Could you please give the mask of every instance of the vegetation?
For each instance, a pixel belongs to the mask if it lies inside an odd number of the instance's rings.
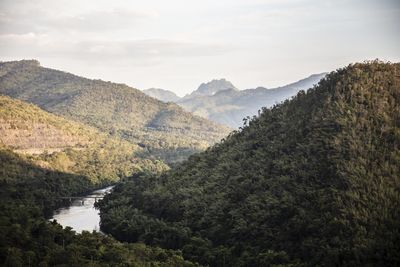
[[[125,129],[121,116],[127,110],[121,110],[109,117],[107,112],[102,113],[98,104],[86,102],[80,106],[74,102],[62,103],[75,95],[81,94],[77,101],[90,97],[90,93],[84,94],[84,88],[90,89],[98,83],[103,90],[108,83],[88,80],[64,73],[40,68],[35,61],[23,61],[14,63],[0,65],[0,91],[38,104],[50,110],[60,108],[64,116],[88,123],[96,127],[92,127],[47,112],[34,105],[4,96],[0,94],[0,233],[0,265],[9,266],[198,266],[183,259],[180,252],[137,244],[123,244],[101,234],[84,232],[78,235],[68,227],[64,229],[55,222],[50,223],[46,219],[57,208],[65,204],[60,197],[82,194],[99,187],[116,182],[138,172],[162,173],[169,167],[157,159],[167,157],[174,160],[181,160],[187,155],[207,146],[207,142],[190,140],[190,120],[196,120],[170,105],[165,105],[165,110],[157,110],[157,115],[142,129]],[[214,138],[213,125],[199,118],[200,123],[196,129],[196,138],[202,138],[209,133],[208,138]],[[122,87],[126,90],[117,96],[124,100],[123,93],[128,95],[126,105],[132,105],[133,100],[129,98],[129,90],[135,90],[121,85],[112,85],[110,90],[117,90]],[[179,129],[180,125],[189,122],[187,129]],[[143,109],[147,105],[148,97],[144,97]],[[120,104],[119,100],[113,103],[115,109]],[[183,138],[178,135],[186,133],[189,138]],[[93,112],[97,113],[85,116],[84,112]],[[80,82],[87,82],[82,87],[77,86]],[[202,132],[203,122],[208,128]],[[179,117],[181,121],[174,120],[173,116]],[[102,96],[106,97],[107,89]],[[168,127],[175,127],[171,131]],[[149,142],[154,145],[148,147]]]
[[[188,113],[174,103],[164,103],[146,95],[140,91],[122,84],[87,79],[56,70],[40,67],[39,62],[32,60],[21,60],[23,61],[6,62],[0,63],[0,93],[38,105],[45,110],[62,116],[69,119],[93,126],[105,134],[121,138],[142,147],[147,155],[160,159],[168,163],[176,163],[192,154],[193,152],[203,150],[211,144],[218,141],[228,133],[229,129]]]
[[[76,195],[93,188],[93,184],[88,177],[39,168],[35,163],[20,156],[9,150],[1,149],[0,155],[0,265],[13,267],[26,266],[166,266],[197,266],[184,260],[179,252],[146,246],[142,244],[124,244],[116,241],[112,238],[96,232],[77,234],[68,227],[64,229],[55,221],[49,222],[45,219],[45,215],[49,215],[55,208],[60,206],[63,202],[56,196],[65,196]]]
[[[0,96],[0,266],[175,266],[196,266],[184,260],[179,252],[146,246],[142,244],[123,244],[102,234],[85,232],[78,235],[68,227],[64,229],[55,222],[50,223],[46,220],[56,208],[66,204],[60,197],[79,195],[94,189],[120,180],[125,177],[141,171],[160,173],[169,167],[159,161],[142,158],[143,149],[136,145],[116,138],[111,138],[95,129],[46,112],[33,105],[4,96]]]
[[[0,95],[0,142],[6,147],[27,155],[25,157],[33,161],[38,165],[55,171],[71,173],[84,176],[90,178],[91,182],[99,186],[113,182],[141,171],[161,172],[169,167],[159,161],[146,158],[141,147],[117,138],[111,138],[95,129],[60,117],[46,112],[31,104]]]
[[[317,86],[307,92],[301,91],[291,100],[264,110],[260,116],[245,121],[245,126],[205,152],[193,156],[176,168],[160,176],[144,174],[133,176],[130,181],[116,187],[114,192],[100,202],[101,216],[101,229],[120,240],[132,242],[141,242],[166,248],[182,250],[184,258],[206,265],[217,266],[270,266],[274,265],[303,266],[400,266],[400,64],[376,62],[354,64],[327,75]]]

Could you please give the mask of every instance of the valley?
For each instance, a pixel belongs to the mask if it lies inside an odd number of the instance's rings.
[[[352,64],[328,74],[313,88],[301,90],[292,98],[261,110],[257,116],[244,118],[244,126],[227,134],[220,142],[215,141],[227,128],[187,113],[172,103],[163,103],[138,92],[139,97],[163,107],[150,118],[134,118],[134,114],[145,107],[136,107],[135,97],[127,104],[132,89],[117,90],[122,98],[103,88],[106,84],[51,70],[43,70],[35,62],[1,63],[0,91],[7,95],[0,95],[0,228],[2,235],[0,246],[0,260],[7,266],[105,266],[236,266],[389,265],[396,265],[398,253],[399,205],[399,156],[400,146],[398,116],[400,95],[399,64],[376,61]],[[77,79],[79,83],[100,84],[100,97],[85,89],[80,93],[54,78],[50,79],[53,75]],[[101,188],[114,186],[112,192],[95,203],[91,197]],[[70,196],[83,196],[68,208]],[[45,81],[55,81],[41,93]],[[53,90],[64,90],[68,97],[62,97]],[[20,83],[14,79],[20,76],[30,82]],[[109,108],[91,109],[96,103]],[[53,98],[53,102],[46,102],[47,97]],[[129,128],[134,119],[137,124]],[[133,112],[126,118],[122,115]]]
[[[400,8],[400,0],[369,1],[266,0],[204,1],[159,0],[143,1],[52,0],[0,0],[0,267],[342,267],[400,267]]]

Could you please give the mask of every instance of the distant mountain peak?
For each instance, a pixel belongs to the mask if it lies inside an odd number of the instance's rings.
[[[149,96],[150,96],[164,102],[175,102],[179,100],[181,98],[174,93],[174,92],[167,90],[159,88],[148,88],[150,89],[146,89],[142,91]]]
[[[229,81],[228,81],[224,78],[220,79],[214,79],[209,82],[205,83],[203,83],[199,86],[197,90],[193,91],[190,95],[186,96],[189,98],[199,96],[210,96],[216,94],[217,92],[226,90],[231,89],[238,91],[238,89]]]

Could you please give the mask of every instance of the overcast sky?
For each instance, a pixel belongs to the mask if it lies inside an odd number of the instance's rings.
[[[125,83],[140,89],[155,87],[169,89],[182,96],[197,88],[200,83],[216,78],[226,78],[242,89],[260,86],[272,87],[295,81],[314,73],[330,71],[356,61],[378,58],[394,62],[400,60],[400,0],[336,0],[332,1],[312,0],[150,0],[143,1],[125,0],[0,0],[0,61],[37,58],[43,66],[63,70],[87,77]]]

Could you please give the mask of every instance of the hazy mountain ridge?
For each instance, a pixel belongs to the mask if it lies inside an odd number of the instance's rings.
[[[161,176],[141,175],[132,177],[131,181],[119,187],[100,204],[102,229],[120,240],[135,242],[140,240],[150,244],[182,250],[184,258],[212,266],[363,266],[367,265],[386,266],[399,266],[400,200],[400,127],[399,123],[400,105],[400,63],[390,64],[375,61],[361,64],[357,63],[331,73],[312,89],[300,92],[292,99],[268,109],[264,109],[260,116],[247,121],[246,126],[230,135],[222,142],[202,153],[194,155],[178,167]]]
[[[269,107],[293,96],[299,91],[309,89],[326,75],[326,73],[319,74],[314,74],[297,82],[280,87],[269,89],[262,87],[258,87],[254,89],[239,90],[235,89],[230,90],[229,88],[218,91],[218,93],[210,95],[199,95],[188,98],[180,99],[177,103],[186,110],[198,115],[233,128],[237,128],[243,125],[243,119],[249,116],[251,117],[258,114],[258,111],[263,107]]]
[[[196,97],[209,96],[211,96],[221,91],[227,90],[230,89],[237,91],[238,90],[231,82],[226,80],[227,79],[221,78],[223,79],[215,79],[211,81],[206,83],[202,83],[197,89],[184,97],[180,100],[183,101]]]
[[[173,92],[168,90],[157,88],[151,88],[143,90],[144,93],[152,97],[164,102],[175,102],[179,100],[181,98],[178,96]]]
[[[263,87],[259,87],[252,89],[239,90],[230,82],[225,79],[216,79],[206,83],[202,83],[198,89],[182,98],[177,97],[173,97],[175,94],[171,91],[160,89],[152,89],[144,90],[145,93],[164,102],[175,102],[186,110],[204,118],[206,118],[218,123],[234,128],[242,126],[244,118],[251,117],[258,114],[258,111],[263,107],[269,107],[293,96],[300,90],[306,90],[312,87],[327,74],[325,73],[311,75],[308,77],[293,83],[280,87],[269,89]]]
[[[203,150],[211,144],[219,140],[228,133],[229,129],[186,112],[175,104],[162,102],[146,95],[142,92],[127,85],[88,79],[60,71],[47,68],[40,67],[39,62],[34,60],[25,60],[21,61],[7,62],[0,63],[0,93],[36,104],[47,111],[93,126],[108,134],[120,137],[146,148],[148,154],[158,157],[169,162],[176,162],[196,151]]]

